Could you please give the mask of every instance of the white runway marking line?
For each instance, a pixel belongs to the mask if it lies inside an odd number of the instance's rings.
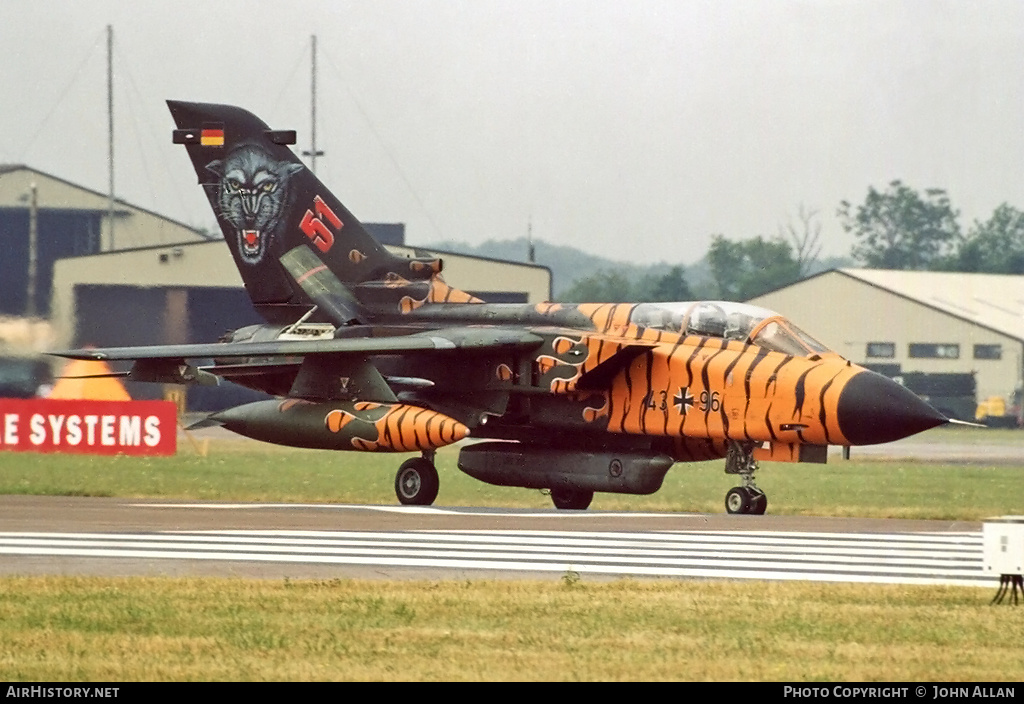
[[[992,586],[994,579],[981,571],[981,533],[872,534],[685,532],[601,532],[429,531],[387,532],[343,531],[213,531],[127,534],[103,533],[0,533],[0,554],[346,564],[530,571],[569,571],[630,575],[947,584]]]
[[[492,559],[497,556],[514,557],[525,552],[545,555],[596,556],[591,559],[637,559],[678,561],[681,552],[704,559],[737,559],[764,560],[765,550],[722,549],[716,544],[695,542],[670,546],[643,547],[643,541],[566,541],[555,538],[526,545],[505,543],[501,540],[488,540],[486,536],[471,536],[477,539],[466,543],[458,537],[439,534],[410,536],[368,535],[361,537],[342,535],[320,539],[238,535],[225,536],[203,533],[170,535],[152,534],[116,536],[104,534],[60,535],[23,535],[9,539],[7,544],[93,548],[116,547],[128,542],[133,548],[162,549],[169,544],[176,548],[200,551],[222,551],[224,546],[243,546],[246,552],[289,552],[313,555],[346,552],[405,554],[427,553],[436,557],[475,555]],[[875,565],[953,567],[950,563],[959,560],[973,564],[977,556],[968,553],[958,558],[887,550],[884,556],[878,556],[877,551],[859,550],[798,549],[775,546],[772,552],[774,562],[817,564]]]
[[[664,517],[668,514],[652,512],[605,512],[589,510],[566,510],[544,509],[536,510],[478,509],[459,507],[415,506],[407,505],[367,505],[280,503],[134,503],[126,505],[135,508],[198,509],[224,510],[279,509],[351,510],[406,514],[506,517],[583,518],[617,518]],[[701,514],[685,513],[670,514],[674,517],[695,517]]]

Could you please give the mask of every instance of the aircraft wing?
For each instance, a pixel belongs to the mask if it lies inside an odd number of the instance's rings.
[[[260,378],[263,384],[252,387],[298,397],[317,398],[322,397],[334,377],[345,376],[355,380],[351,387],[334,393],[351,394],[360,393],[365,400],[391,401],[394,397],[387,383],[367,358],[382,355],[425,354],[451,354],[494,351],[515,351],[540,346],[541,337],[521,328],[479,327],[455,327],[397,336],[334,338],[307,340],[283,340],[107,348],[88,348],[59,351],[50,354],[72,359],[134,362],[128,377],[138,381],[181,384],[218,385],[220,377],[250,386],[244,378]],[[186,361],[213,358],[221,362],[212,366],[196,366]]]
[[[52,352],[53,355],[73,359],[115,361],[207,359],[297,357],[313,355],[382,355],[418,352],[456,350],[527,349],[541,344],[541,338],[523,329],[465,327],[443,329],[409,335],[305,340],[280,340],[256,342],[219,343],[76,349]]]

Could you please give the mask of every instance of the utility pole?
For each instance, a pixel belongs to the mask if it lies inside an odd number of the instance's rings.
[[[317,53],[316,49],[317,41],[316,35],[311,35],[311,148],[307,151],[303,151],[303,156],[310,156],[310,167],[312,172],[316,174],[316,160],[318,156],[323,156],[325,152],[317,150],[317,121],[316,117],[317,99],[317,64],[316,59]]]
[[[33,181],[30,186],[29,199],[28,263],[25,316],[33,319],[37,314],[36,297],[38,261],[38,211],[37,184]]]
[[[529,263],[535,263],[535,249],[532,237],[532,215],[528,220],[528,254],[527,258]]]
[[[112,66],[113,58],[113,34],[112,25],[107,25],[107,79],[108,101],[108,165],[109,169],[108,222],[108,251],[113,251],[115,246],[114,227],[114,124],[113,101],[113,70]]]

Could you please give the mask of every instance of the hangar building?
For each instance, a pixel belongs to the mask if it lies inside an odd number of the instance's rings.
[[[101,251],[175,242],[207,242],[209,237],[188,226],[152,212],[117,200],[113,203],[112,218],[108,196],[23,165],[0,165],[0,241],[4,250],[0,260],[0,314],[18,316],[29,314],[48,318],[50,310],[53,263],[60,258],[94,254]],[[112,220],[114,224],[113,234],[109,226]]]
[[[750,303],[780,312],[847,359],[897,378],[915,373],[973,375],[979,400],[997,396],[1009,399],[1024,381],[1024,276],[859,269],[832,269],[752,299]]]
[[[145,344],[172,344],[215,341],[227,330],[262,322],[252,307],[228,248],[221,239],[203,242],[190,242],[65,258],[56,262],[53,277],[53,318],[61,343],[113,346]],[[489,302],[531,303],[545,301],[550,297],[551,274],[547,267],[456,254],[435,250],[429,250],[443,260],[443,274],[447,283]],[[406,246],[386,245],[394,254],[412,257],[417,250]],[[373,224],[365,224],[372,234],[376,229]],[[119,311],[118,316],[108,315],[111,310]]]

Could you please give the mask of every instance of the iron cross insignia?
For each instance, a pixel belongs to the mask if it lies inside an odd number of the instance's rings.
[[[674,398],[673,400],[680,414],[684,415],[694,404],[694,398],[686,387],[681,387],[678,394]]]

